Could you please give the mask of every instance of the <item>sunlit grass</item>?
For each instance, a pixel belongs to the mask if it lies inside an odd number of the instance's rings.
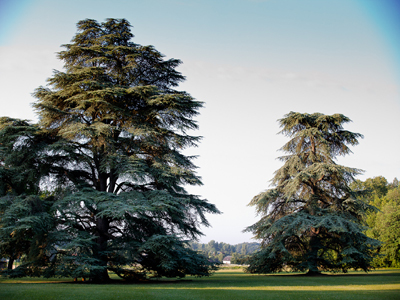
[[[230,300],[241,299],[382,299],[386,300],[395,299],[400,299],[400,270],[379,270],[368,273],[358,272],[351,272],[345,275],[340,274],[317,277],[307,277],[299,274],[261,275],[244,274],[240,269],[222,269],[213,276],[206,278],[194,278],[190,277],[180,280],[161,280],[149,283],[129,284],[118,282],[106,285],[92,284],[81,282],[74,283],[71,279],[64,278],[39,280],[34,278],[10,279],[0,278],[0,299],[36,299],[40,300],[55,299],[173,299],[226,299]]]

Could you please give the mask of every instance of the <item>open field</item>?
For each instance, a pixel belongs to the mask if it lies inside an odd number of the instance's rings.
[[[333,275],[318,277],[306,277],[299,274],[261,275],[252,275],[243,273],[240,269],[222,269],[210,278],[186,278],[182,280],[168,280],[152,283],[130,284],[118,283],[105,285],[81,283],[74,283],[69,279],[53,279],[47,280],[29,279],[8,279],[0,278],[0,299],[4,300],[13,299],[38,299],[42,300],[53,299],[163,299],[216,299],[221,300],[226,299],[230,300],[241,299],[382,299],[386,300],[395,299],[400,299],[400,269],[374,271],[367,274],[360,272],[354,272],[344,275]]]

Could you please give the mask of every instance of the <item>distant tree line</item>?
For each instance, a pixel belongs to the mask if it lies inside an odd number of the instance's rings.
[[[247,264],[249,256],[260,249],[260,243],[255,242],[251,243],[241,243],[233,245],[227,243],[221,242],[217,242],[214,240],[212,240],[208,243],[204,244],[196,242],[191,242],[190,245],[193,250],[209,258],[210,261],[222,263],[224,257],[228,256],[232,256],[231,263],[234,264]]]
[[[377,177],[369,178],[364,181],[357,180],[351,184],[354,190],[364,191],[363,195],[359,198],[365,202],[377,208],[378,209],[365,215],[365,223],[369,228],[365,233],[370,237],[378,240],[382,243],[378,250],[378,256],[373,259],[373,267],[400,267],[400,188],[398,179],[396,177],[390,184],[384,176],[378,176]]]

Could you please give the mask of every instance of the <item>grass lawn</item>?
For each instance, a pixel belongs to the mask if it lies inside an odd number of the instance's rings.
[[[374,271],[367,274],[360,272],[351,272],[345,275],[332,275],[317,277],[306,277],[298,274],[260,275],[246,274],[237,269],[222,269],[210,278],[193,278],[189,277],[182,280],[173,280],[151,283],[129,284],[118,283],[105,285],[81,283],[74,283],[69,279],[32,279],[28,278],[18,279],[10,279],[0,278],[0,300],[17,299],[36,299],[40,300],[55,299],[138,299],[215,299],[219,300],[252,299],[380,299],[388,300],[393,299],[400,299],[400,269]]]

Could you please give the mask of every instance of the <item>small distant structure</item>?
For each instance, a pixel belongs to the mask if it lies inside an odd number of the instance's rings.
[[[227,264],[230,265],[231,263],[232,256],[225,256],[227,257],[223,258],[223,264]]]

